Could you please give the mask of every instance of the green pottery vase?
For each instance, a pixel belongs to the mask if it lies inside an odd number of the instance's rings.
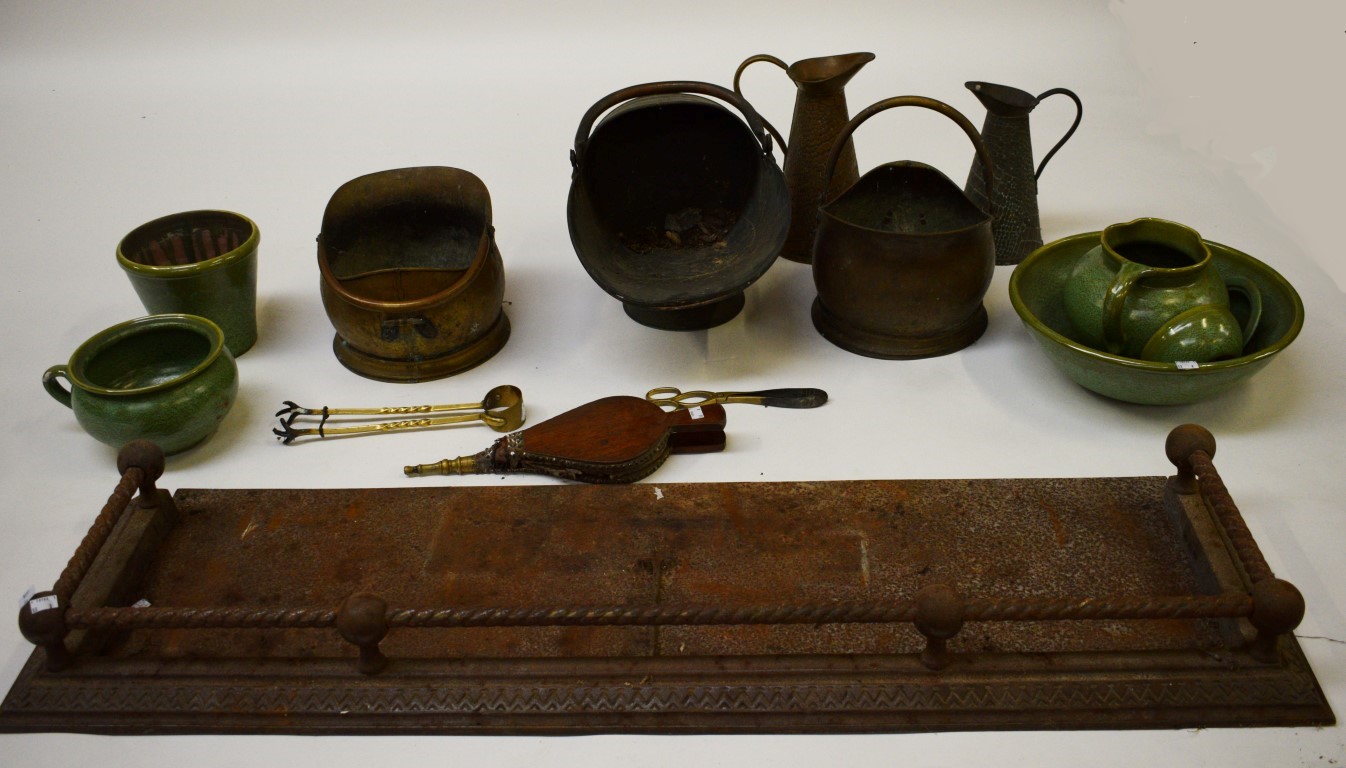
[[[165,216],[141,225],[125,236],[117,246],[117,258],[147,311],[153,314],[181,313],[202,316],[216,323],[224,332],[227,348],[236,358],[252,347],[257,337],[256,310],[257,254],[260,237],[257,225],[245,216],[227,211],[199,210]]]
[[[43,375],[43,386],[53,398],[72,409],[82,428],[97,440],[117,448],[134,439],[147,439],[159,445],[166,454],[177,453],[198,444],[214,433],[234,403],[238,386],[237,368],[219,327],[207,319],[189,315],[157,315],[124,322],[96,334],[79,347],[66,365],[51,366]],[[56,379],[65,379],[72,386],[67,390]]]
[[[1242,356],[1246,339],[1253,337],[1260,314],[1261,299],[1255,288],[1245,283],[1228,285],[1213,266],[1210,251],[1196,231],[1178,223],[1144,217],[1125,224],[1115,224],[1102,231],[1100,242],[1081,257],[1066,283],[1063,299],[1078,341],[1099,350],[1137,359],[1167,362],[1189,361],[1198,363],[1232,359]],[[1253,310],[1241,325],[1230,310],[1229,287],[1239,290]]]

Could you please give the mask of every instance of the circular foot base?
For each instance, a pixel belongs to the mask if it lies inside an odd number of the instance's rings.
[[[657,329],[679,331],[702,330],[721,325],[733,319],[742,309],[745,304],[744,294],[740,292],[723,299],[705,304],[679,309],[653,309],[626,304],[622,305],[627,315],[640,324]]]
[[[437,357],[413,360],[400,360],[374,356],[351,347],[339,334],[334,337],[333,350],[340,363],[353,372],[370,379],[394,382],[419,382],[447,377],[470,369],[488,360],[504,346],[510,335],[510,324],[503,310],[493,326],[482,336],[475,341]]]
[[[938,356],[955,352],[975,342],[985,331],[989,320],[983,304],[971,316],[956,327],[925,336],[895,336],[876,333],[847,326],[824,306],[817,298],[812,307],[812,319],[815,327],[824,338],[839,347],[855,354],[882,359],[912,359]]]

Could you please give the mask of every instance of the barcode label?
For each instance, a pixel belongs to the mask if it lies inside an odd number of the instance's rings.
[[[31,613],[37,613],[48,610],[56,609],[59,604],[57,596],[53,595],[48,595],[31,599],[28,603]]]

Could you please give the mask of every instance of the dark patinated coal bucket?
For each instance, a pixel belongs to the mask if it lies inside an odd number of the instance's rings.
[[[667,330],[705,329],[731,320],[744,305],[743,290],[762,275],[777,257],[789,229],[789,197],[784,177],[771,152],[772,143],[759,116],[748,103],[728,89],[701,82],[663,82],[627,87],[600,100],[587,111],[579,126],[572,155],[573,172],[568,204],[568,221],[572,243],[583,266],[599,286],[622,302],[627,314],[641,324]],[[712,96],[737,108],[743,120],[718,103],[694,94]]]
[[[371,173],[348,182],[335,191],[324,213],[318,251],[323,304],[336,332],[332,348],[342,364],[358,374],[383,381],[423,381],[456,374],[489,359],[509,340],[510,324],[502,309],[504,278],[501,256],[495,244],[490,198],[483,181],[465,170],[443,167],[421,167]]]
[[[990,213],[973,204],[959,187],[938,170],[919,162],[899,161],[873,168],[848,189],[821,207],[812,268],[818,295],[811,312],[815,326],[826,339],[851,352],[877,358],[916,358],[947,354],[969,345],[982,335],[988,322],[982,301],[993,275],[995,254]],[[971,139],[989,182],[992,173],[985,148],[973,124],[947,104],[927,98],[910,96],[883,100],[858,113],[841,132],[830,159],[834,165],[855,129],[871,117],[892,107],[915,106],[935,110],[955,121]]]

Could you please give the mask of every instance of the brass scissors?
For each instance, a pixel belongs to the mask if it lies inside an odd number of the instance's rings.
[[[827,402],[828,396],[824,390],[813,388],[793,388],[775,389],[747,392],[732,391],[728,392],[714,392],[703,390],[683,392],[675,387],[658,387],[648,391],[645,396],[646,400],[661,407],[670,407],[674,409],[685,409],[702,405],[741,403],[784,408],[816,408]]]

